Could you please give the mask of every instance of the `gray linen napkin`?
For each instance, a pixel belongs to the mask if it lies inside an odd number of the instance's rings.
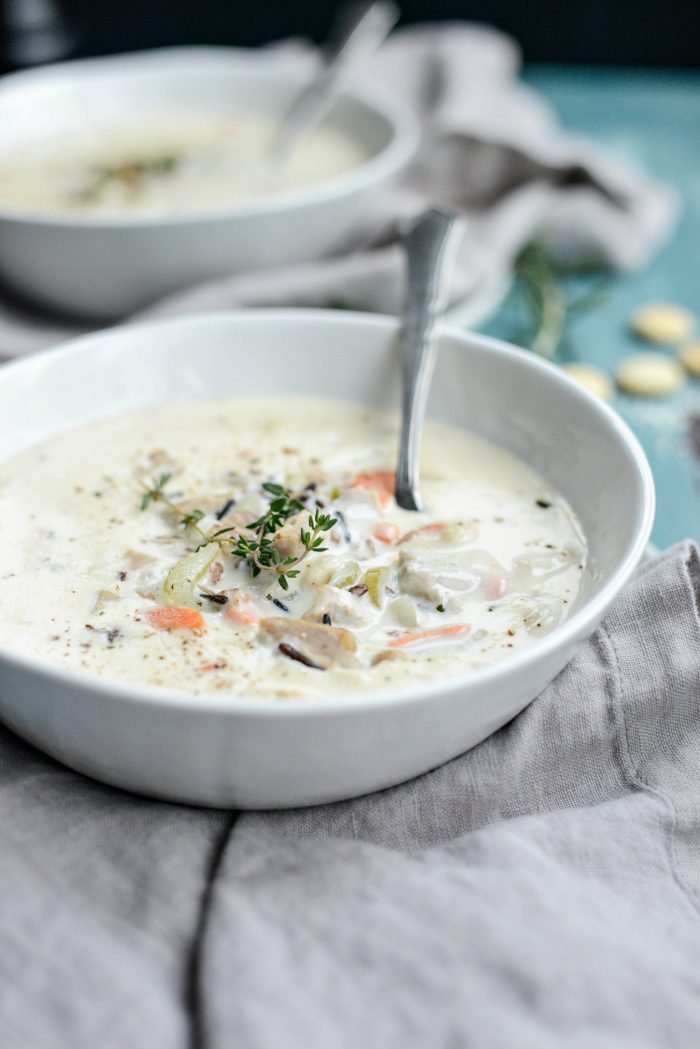
[[[700,1043],[700,562],[695,545],[676,546],[640,571],[596,633],[549,688],[514,721],[466,755],[408,784],[354,801],[288,812],[225,814],[146,801],[88,782],[4,733],[0,735],[0,1043],[4,1049],[496,1049],[687,1049]]]
[[[467,228],[453,283],[453,301],[460,301],[503,279],[520,248],[538,233],[564,263],[594,259],[619,270],[643,265],[670,233],[676,212],[675,194],[644,176],[602,156],[591,147],[564,134],[543,99],[518,80],[520,57],[515,43],[500,33],[480,26],[458,23],[401,30],[393,35],[362,74],[363,86],[397,97],[418,115],[424,135],[414,164],[380,201],[359,235],[357,251],[319,263],[234,275],[178,294],[142,313],[151,316],[247,305],[326,305],[337,298],[354,308],[397,312],[402,292],[402,256],[396,240],[399,222],[430,204],[442,203],[465,215]],[[41,316],[0,298],[0,357],[15,356],[88,329],[79,323]],[[297,43],[254,52],[227,49],[231,62],[286,64],[312,69],[319,56]],[[161,60],[172,62],[172,53],[165,52]]]

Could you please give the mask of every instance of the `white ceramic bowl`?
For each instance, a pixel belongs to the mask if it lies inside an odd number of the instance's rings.
[[[551,681],[598,622],[639,561],[651,530],[654,501],[651,473],[639,444],[617,415],[551,365],[506,344],[450,328],[442,336],[429,407],[431,416],[471,429],[515,452],[548,478],[574,506],[589,540],[591,562],[580,601],[568,620],[536,644],[497,664],[451,679],[390,692],[342,696],[326,701],[254,700],[232,695],[196,696],[83,675],[0,648],[0,717],[16,732],[70,766],[112,784],[164,798],[204,804],[250,808],[294,806],[345,798],[393,785],[432,768],[468,749],[513,717]],[[399,403],[396,321],[349,312],[272,310],[214,314],[114,330],[82,338],[56,350],[0,368],[0,457],[5,458],[70,427],[166,401],[232,395],[317,395],[385,406]]]
[[[348,135],[366,149],[369,159],[352,170],[331,179],[247,204],[176,215],[99,217],[21,213],[0,205],[0,279],[21,296],[51,308],[85,317],[108,319],[122,316],[181,288],[229,273],[307,261],[350,247],[373,199],[408,161],[418,141],[415,120],[391,103],[346,88],[326,122]],[[9,76],[0,81],[0,146],[5,147],[64,135],[68,147],[72,134],[134,118],[187,111],[220,112],[224,109],[281,114],[308,77],[300,69],[264,58],[245,61],[224,49],[185,48],[62,64]]]

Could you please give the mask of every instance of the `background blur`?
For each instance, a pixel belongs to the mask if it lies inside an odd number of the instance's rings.
[[[319,41],[327,30],[335,5],[329,0],[259,0],[254,4],[233,0],[93,0],[1,0],[0,60],[4,69],[56,57],[76,57],[165,45],[200,43],[255,45],[290,35],[303,35]],[[403,23],[457,18],[486,22],[504,30],[518,39],[526,60],[595,64],[700,66],[700,0],[585,0],[576,4],[553,0],[402,0]]]
[[[677,303],[700,315],[700,0],[422,0],[399,0],[404,23],[458,19],[480,22],[502,29],[519,43],[526,63],[523,78],[550,107],[568,133],[585,137],[605,154],[645,171],[676,192],[681,216],[674,234],[644,269],[631,272],[585,276],[551,271],[546,284],[567,305],[555,361],[592,363],[609,376],[626,356],[643,348],[628,327],[630,315],[640,304],[662,300]],[[337,0],[116,0],[0,0],[0,72],[47,61],[182,44],[258,45],[292,36],[323,40],[331,23]],[[671,398],[650,402],[616,393],[613,404],[639,436],[650,459],[656,480],[658,501],[654,540],[662,548],[686,535],[698,536],[700,517],[700,379],[694,379]],[[532,314],[532,289],[516,264],[516,276],[505,298],[480,329],[528,347],[542,318]]]

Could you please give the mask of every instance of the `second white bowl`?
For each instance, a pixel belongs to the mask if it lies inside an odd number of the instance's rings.
[[[356,141],[369,158],[343,175],[247,204],[188,214],[149,216],[125,213],[113,218],[23,213],[0,207],[0,279],[21,296],[60,311],[91,318],[111,319],[122,316],[184,287],[230,273],[309,261],[351,246],[372,199],[410,159],[418,140],[414,118],[387,102],[349,89],[343,92],[326,122]],[[94,128],[97,135],[105,126],[147,114],[246,112],[281,115],[305,81],[305,75],[291,68],[277,70],[273,63],[235,60],[225,49],[184,48],[63,64],[8,76],[0,86],[0,126],[3,146],[64,135],[68,149],[72,134]]]

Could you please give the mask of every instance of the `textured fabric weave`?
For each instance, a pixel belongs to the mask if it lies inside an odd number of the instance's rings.
[[[354,801],[288,812],[228,814],[148,802],[95,784],[46,759],[5,732],[0,737],[0,1045],[5,1049],[502,1049],[685,1049],[700,1044],[700,564],[695,546],[685,543],[640,570],[597,632],[550,687],[515,720],[469,753],[411,783]]]

